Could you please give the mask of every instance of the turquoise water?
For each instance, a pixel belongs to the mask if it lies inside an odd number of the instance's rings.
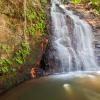
[[[39,79],[36,79],[28,81],[14,88],[1,96],[0,95],[0,100],[100,100],[100,74],[98,73],[82,74],[78,74],[77,76],[75,72],[74,74],[70,74],[54,75],[46,77],[43,77]]]

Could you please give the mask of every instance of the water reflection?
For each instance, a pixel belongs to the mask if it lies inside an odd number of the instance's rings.
[[[0,96],[0,100],[100,100],[100,74],[97,73],[99,72],[84,72],[86,73],[80,72],[76,72],[72,73],[59,75],[52,75],[47,77],[43,77],[39,79],[33,80],[26,82],[15,88],[6,93],[2,96]]]
[[[80,75],[79,77],[75,78],[74,79],[69,81],[69,84],[67,83],[63,85],[63,86],[66,91],[66,95],[68,96],[68,100],[100,100],[100,75],[98,73],[97,71],[97,73],[93,73],[84,75]]]

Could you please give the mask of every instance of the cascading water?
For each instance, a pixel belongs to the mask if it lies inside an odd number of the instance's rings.
[[[51,63],[53,62],[53,66],[51,65],[48,66],[56,67],[58,67],[54,69],[56,70],[55,73],[58,69],[59,72],[78,71],[82,70],[91,71],[95,70],[99,67],[98,66],[96,63],[94,54],[92,44],[92,32],[91,28],[88,23],[87,23],[79,18],[77,15],[73,14],[73,11],[70,11],[65,8],[61,3],[59,0],[51,0],[51,19],[52,31],[51,42],[51,46],[54,50],[54,53],[52,50],[49,55],[50,55],[50,59],[54,59],[53,60]],[[70,19],[70,24],[68,24],[68,23]]]

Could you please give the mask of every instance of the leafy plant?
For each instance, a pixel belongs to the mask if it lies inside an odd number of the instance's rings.
[[[9,71],[8,66],[3,66],[5,67],[0,67],[0,72],[3,73],[8,73]]]
[[[46,29],[46,15],[42,9],[38,9],[38,12],[37,9],[31,10],[31,8],[28,9],[27,11],[29,11],[29,12],[27,12],[27,15],[26,16],[28,20],[30,20],[31,23],[33,24],[27,26],[26,33],[28,33],[33,36],[36,34],[37,31],[40,31],[41,34],[44,34]],[[32,17],[34,15],[34,17]],[[34,22],[34,23],[31,22]],[[32,15],[32,16],[31,15]]]
[[[7,44],[6,44],[0,44],[0,49],[6,52],[11,49],[10,48]]]
[[[11,65],[12,63],[12,61],[8,59],[0,59],[0,65]]]
[[[72,2],[76,5],[80,3],[82,1],[80,0],[72,0]]]
[[[8,59],[0,59],[0,72],[4,73],[8,73],[10,70],[10,66],[12,63],[12,61]]]
[[[29,26],[28,26],[26,30],[26,33],[28,33],[32,35],[33,37],[35,34],[36,30],[34,26],[34,24]]]
[[[21,48],[15,52],[15,56],[10,59],[9,58],[7,59],[0,59],[0,72],[6,74],[4,73],[12,72],[16,72],[16,69],[18,69],[13,67],[13,66],[15,63],[18,64],[23,64],[25,61],[26,56],[30,54],[30,52],[29,43],[25,41],[23,42],[22,42],[20,46]]]
[[[28,42],[22,42],[21,45],[21,49],[20,49],[16,51],[14,59],[16,63],[21,64],[23,64],[25,61],[25,57],[30,54],[30,50]]]
[[[43,7],[47,5],[48,1],[49,0],[40,0],[40,2]]]
[[[33,10],[35,9],[31,9],[31,8],[26,11],[26,16],[29,21],[30,19],[30,21],[35,19],[37,15],[35,11]]]
[[[20,56],[19,57],[15,57],[15,60],[17,64],[23,64],[24,63],[24,59]]]

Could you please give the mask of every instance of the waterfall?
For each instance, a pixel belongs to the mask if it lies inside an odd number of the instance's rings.
[[[51,64],[50,66],[55,67],[55,70],[58,70],[59,72],[78,71],[82,70],[87,71],[92,71],[97,70],[98,66],[96,62],[94,53],[92,43],[93,37],[92,30],[89,24],[86,22],[80,19],[79,16],[75,15],[73,11],[68,10],[63,6],[59,0],[51,0],[51,20],[52,36],[50,37],[51,39],[51,47],[54,49],[54,53],[52,50],[49,55],[50,55],[50,60],[53,59],[52,61],[54,65]]]

